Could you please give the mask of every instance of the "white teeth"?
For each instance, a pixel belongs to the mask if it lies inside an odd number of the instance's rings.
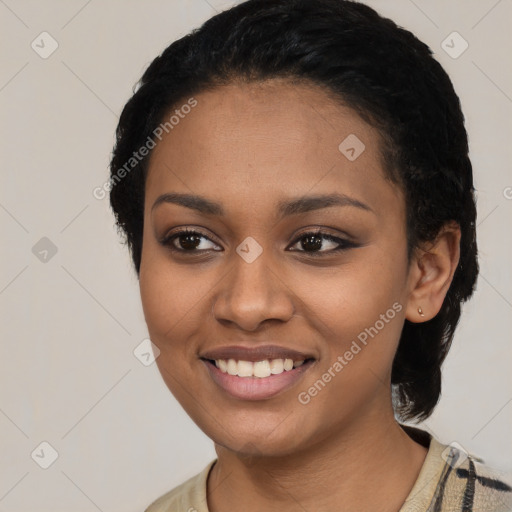
[[[270,361],[270,365],[271,373],[274,374],[279,374],[283,372],[284,370],[284,360],[282,359],[274,359]]]
[[[242,361],[238,361],[238,376],[241,377],[249,377],[253,376],[254,364],[253,362],[240,360]]]
[[[265,378],[274,375],[282,374],[285,371],[289,371],[304,364],[304,360],[294,361],[288,358],[286,359],[281,359],[263,360],[255,362],[231,359],[227,360],[220,359],[215,361],[216,366],[224,373],[235,376],[244,377],[250,377]]]
[[[257,377],[261,378],[268,377],[271,375],[270,365],[268,360],[263,360],[265,361],[259,361],[254,363],[254,376]]]
[[[229,359],[227,362],[227,373],[230,375],[236,376],[238,373],[238,367],[237,362],[233,359]]]

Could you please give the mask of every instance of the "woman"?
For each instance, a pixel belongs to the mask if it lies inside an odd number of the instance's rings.
[[[249,0],[210,19],[199,29],[171,44],[148,68],[120,118],[111,166],[111,204],[128,244],[139,279],[143,308],[151,340],[160,352],[156,362],[166,384],[196,424],[214,441],[217,457],[201,473],[155,501],[146,511],[375,511],[503,511],[512,509],[512,487],[494,470],[455,446],[445,446],[424,431],[400,422],[428,418],[440,397],[442,367],[464,302],[471,296],[478,272],[473,179],[463,116],[450,80],[425,44],[363,4],[339,0]]]

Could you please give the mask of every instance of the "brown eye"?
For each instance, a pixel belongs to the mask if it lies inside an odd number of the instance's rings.
[[[293,249],[292,252],[301,252],[311,256],[325,256],[355,247],[358,245],[348,240],[333,236],[327,233],[319,231],[308,232],[303,234],[295,240],[294,245],[300,245],[300,249]],[[196,230],[186,229],[181,230],[167,235],[160,243],[175,252],[192,254],[213,251],[223,251],[213,242],[204,234]],[[215,247],[207,247],[209,242]],[[327,244],[327,249],[324,248]]]
[[[164,238],[160,243],[165,246],[169,247],[170,250],[180,252],[187,253],[201,252],[211,250],[219,250],[203,246],[206,244],[202,242],[202,239],[207,240],[213,244],[213,242],[206,236],[202,233],[195,230],[185,229],[169,235]]]
[[[323,256],[358,246],[355,243],[338,237],[335,237],[327,233],[320,231],[315,231],[302,234],[295,242],[294,245],[300,244],[303,249],[296,252],[303,252],[312,256]],[[330,246],[334,245],[334,248],[327,248],[327,250],[319,250],[326,245],[324,240],[328,240]]]

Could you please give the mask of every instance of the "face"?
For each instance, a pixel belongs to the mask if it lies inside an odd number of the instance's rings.
[[[161,351],[156,363],[167,386],[198,426],[218,444],[240,453],[251,446],[259,452],[275,455],[297,452],[336,435],[392,415],[389,384],[392,363],[402,327],[410,287],[407,261],[404,200],[401,190],[385,178],[380,155],[379,134],[350,109],[332,101],[320,88],[276,80],[258,84],[231,85],[194,96],[198,104],[165,134],[152,152],[146,186],[142,258],[139,277],[142,303],[151,340]]]

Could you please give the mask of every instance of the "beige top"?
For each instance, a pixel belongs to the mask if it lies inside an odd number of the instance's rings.
[[[512,475],[506,475],[484,465],[482,460],[466,453],[462,447],[442,444],[426,432],[417,428],[401,425],[411,437],[429,449],[415,484],[398,512],[512,512]],[[154,501],[144,512],[209,512],[207,504],[207,481],[208,475],[216,460],[212,460],[203,471]]]

